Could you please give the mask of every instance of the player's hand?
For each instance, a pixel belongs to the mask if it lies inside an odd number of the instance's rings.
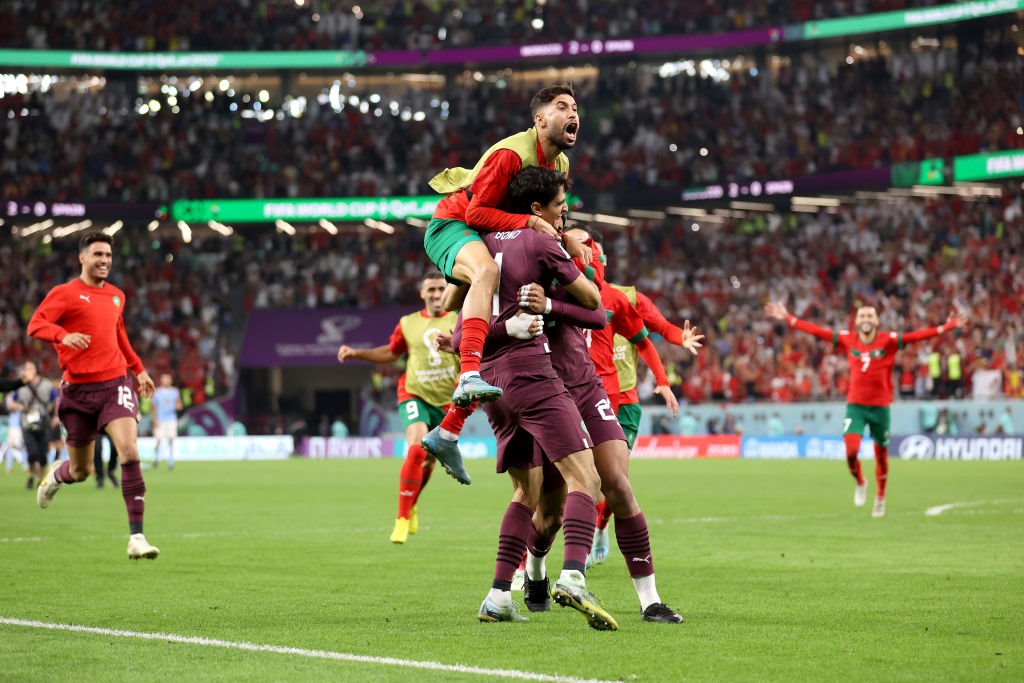
[[[765,307],[765,312],[769,317],[780,320],[785,320],[788,316],[788,312],[784,304],[780,302],[769,302]]]
[[[969,324],[969,318],[965,313],[957,311],[951,311],[944,325],[946,329],[955,329],[965,327]]]
[[[528,340],[536,337],[543,332],[543,317],[526,311],[521,311],[513,317],[505,321],[506,330],[509,336],[517,339]]]
[[[697,326],[691,326],[689,320],[685,320],[682,329],[682,339],[681,346],[689,351],[694,355],[698,355],[698,350],[703,347],[700,341],[705,339],[705,335],[700,334]]]
[[[590,265],[593,258],[593,252],[591,248],[576,239],[569,238],[565,240],[565,248],[568,254],[572,257],[577,258],[585,265]]]
[[[146,371],[141,371],[136,377],[138,384],[138,395],[144,398],[149,398],[154,394],[155,388],[155,384],[153,380]]]
[[[541,233],[549,236],[558,240],[559,234],[555,227],[539,216],[534,215],[528,222],[528,227]]]
[[[342,345],[338,351],[337,356],[339,363],[343,363],[348,359],[356,357],[356,349],[353,348],[347,345]]]
[[[87,349],[91,342],[91,336],[83,333],[69,333],[61,340],[61,344],[74,349],[81,350]]]
[[[673,417],[678,417],[679,411],[679,406],[676,398],[667,384],[655,387],[654,394],[662,396]]]
[[[537,283],[531,283],[521,287],[519,291],[519,299],[518,304],[523,309],[538,314],[545,314],[550,312],[550,302],[543,289]]]
[[[455,352],[452,343],[453,334],[441,332],[437,336],[435,341],[436,349],[439,351],[454,354]]]

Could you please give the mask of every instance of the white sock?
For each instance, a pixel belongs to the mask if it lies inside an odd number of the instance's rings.
[[[528,549],[526,563],[526,575],[529,580],[536,581],[546,578],[546,555],[540,556],[535,556]]]
[[[461,381],[470,377],[480,377],[480,371],[468,371],[461,373],[459,380]]]
[[[488,598],[496,605],[499,607],[507,607],[512,604],[511,591],[504,591],[495,588],[491,588],[488,594]]]
[[[439,428],[439,433],[442,438],[449,441],[458,441],[459,436],[443,428]]]
[[[559,583],[568,583],[577,586],[584,587],[586,586],[584,573],[574,570],[567,570],[563,569],[560,574]]]
[[[656,588],[655,574],[647,576],[637,577],[632,578],[636,590],[640,601],[642,610],[646,610],[651,604],[662,602]]]

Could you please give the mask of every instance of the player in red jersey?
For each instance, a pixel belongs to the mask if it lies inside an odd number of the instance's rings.
[[[865,425],[869,426],[871,435],[875,443],[876,479],[877,488],[872,517],[884,517],[888,469],[888,456],[890,408],[893,398],[893,373],[897,352],[907,344],[932,338],[945,332],[965,326],[969,320],[964,314],[951,313],[945,323],[935,327],[904,333],[879,331],[880,322],[876,309],[871,306],[860,306],[855,315],[855,332],[830,330],[799,319],[788,312],[781,302],[772,302],[766,305],[766,313],[773,318],[786,321],[789,327],[808,333],[833,345],[847,355],[850,371],[846,414],[843,431],[848,467],[856,482],[854,502],[859,508],[866,503],[867,491],[858,456]]]
[[[63,373],[58,406],[58,415],[67,433],[67,443],[70,459],[53,464],[38,487],[37,500],[40,507],[46,508],[62,485],[84,481],[88,476],[99,431],[104,430],[117,450],[122,470],[122,493],[128,512],[130,535],[127,552],[130,559],[156,559],[160,550],[149,543],[143,534],[145,483],[141,472],[137,443],[138,405],[136,386],[139,396],[150,397],[154,392],[154,383],[130,345],[123,321],[125,293],[107,281],[112,261],[112,238],[100,232],[92,232],[81,238],[79,258],[82,268],[79,278],[52,288],[29,321],[28,335],[54,344]]]

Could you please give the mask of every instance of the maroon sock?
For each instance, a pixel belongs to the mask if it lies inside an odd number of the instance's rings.
[[[531,524],[531,528],[527,540],[527,548],[532,555],[536,557],[543,557],[547,555],[554,539],[554,535],[550,536],[545,536],[538,532],[535,527]]]
[[[516,502],[510,502],[502,521],[499,533],[499,542],[492,587],[500,590],[507,591],[511,590],[511,584],[515,571],[519,565],[526,550],[526,540],[532,527],[532,510],[528,507]]]
[[[591,548],[596,525],[597,511],[593,499],[583,492],[575,491],[568,494],[565,505],[563,519],[564,553],[563,570],[585,572],[587,556]]]
[[[77,482],[70,476],[71,460],[63,460],[54,472],[54,477],[57,482],[64,484],[72,484]]]
[[[122,495],[126,505],[131,534],[143,533],[144,499],[146,489],[139,461],[122,464],[122,476],[121,485]]]
[[[636,578],[654,574],[654,570],[647,522],[642,512],[633,517],[625,519],[615,516],[615,533],[618,546],[626,562],[631,577]]]

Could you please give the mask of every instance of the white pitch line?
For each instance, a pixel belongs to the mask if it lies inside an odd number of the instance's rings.
[[[947,511],[958,508],[984,504],[986,501],[976,501],[974,502],[957,502],[930,507],[926,509],[925,514],[927,516],[937,516]]]
[[[293,655],[303,657],[447,672],[550,683],[617,683],[596,679],[586,679],[567,676],[545,674],[507,669],[496,669],[428,661],[411,660],[388,657],[382,657],[245,642],[239,642],[163,633],[133,631],[19,619],[0,616],[0,625],[5,625],[150,640],[156,640],[237,650]]]

